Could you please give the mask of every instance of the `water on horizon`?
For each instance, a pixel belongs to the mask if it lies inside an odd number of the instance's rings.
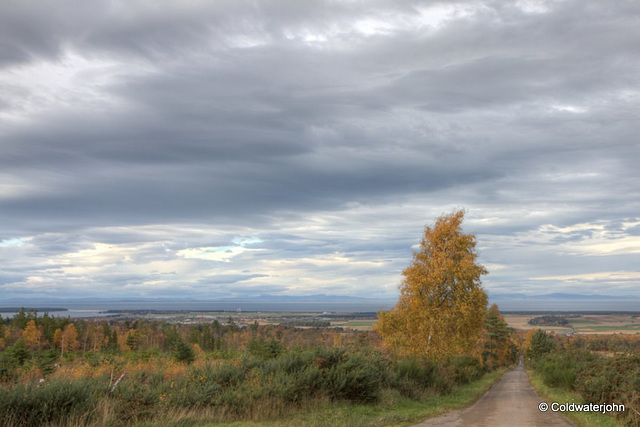
[[[89,302],[11,303],[0,303],[0,307],[23,307],[36,308],[40,314],[45,313],[38,307],[47,307],[66,308],[68,311],[59,311],[49,312],[49,315],[75,318],[108,316],[107,310],[167,310],[180,311],[269,312],[376,312],[380,310],[388,310],[395,305],[395,301],[381,300],[369,301],[347,301],[343,302],[329,301],[267,301],[263,302],[253,301],[226,301],[222,302],[208,301],[167,301],[163,302],[151,301]],[[640,311],[640,304],[638,300],[534,300],[500,299],[489,303],[497,302],[501,311]],[[4,319],[12,317],[14,313],[0,313]]]
[[[164,310],[187,311],[216,311],[235,312],[239,311],[252,312],[375,312],[389,309],[396,303],[387,301],[363,302],[324,302],[320,301],[314,302],[310,301],[294,302],[290,301],[284,302],[264,302],[248,301],[218,302],[196,301],[161,302],[129,301],[121,302],[57,302],[35,304],[31,303],[19,304],[21,303],[0,304],[0,307],[18,307],[23,306],[31,308],[46,307],[67,308],[69,311],[60,311],[50,312],[49,315],[75,318],[86,317],[108,316],[110,313],[100,313],[109,310]],[[13,313],[0,313],[4,318],[13,317]]]

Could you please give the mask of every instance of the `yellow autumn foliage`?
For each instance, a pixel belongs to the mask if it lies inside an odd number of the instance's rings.
[[[487,296],[482,287],[480,277],[488,271],[476,262],[477,255],[475,251],[476,242],[474,234],[463,234],[461,227],[465,211],[458,211],[437,219],[433,227],[426,227],[419,251],[413,253],[413,263],[403,271],[404,279],[400,287],[401,295],[395,307],[390,312],[380,312],[377,329],[383,338],[384,345],[398,354],[427,357],[433,359],[445,359],[454,355],[471,353],[482,329],[487,305]]]
[[[42,334],[36,325],[35,320],[31,319],[33,320],[29,320],[23,332],[23,337],[27,346],[32,349],[35,349],[39,347]]]

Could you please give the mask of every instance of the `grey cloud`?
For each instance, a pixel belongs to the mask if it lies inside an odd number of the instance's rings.
[[[507,2],[445,2],[443,7],[469,7],[437,28],[412,26],[423,3],[376,1],[367,6],[337,2],[267,2],[252,4],[231,2],[168,4],[156,10],[135,2],[124,6],[110,2],[63,3],[52,13],[19,4],[3,5],[0,15],[0,84],[0,178],[0,236],[34,238],[25,247],[1,254],[0,258],[17,266],[6,276],[14,279],[42,271],[43,261],[92,247],[97,242],[138,248],[134,264],[173,259],[178,249],[230,245],[235,235],[261,235],[260,255],[243,253],[229,263],[247,268],[247,279],[260,278],[274,292],[286,292],[288,284],[274,285],[267,274],[250,269],[251,261],[289,259],[343,253],[355,260],[390,259],[389,276],[398,273],[419,235],[409,234],[453,206],[466,206],[486,221],[471,220],[476,232],[495,246],[482,246],[489,262],[519,266],[495,274],[497,287],[513,280],[535,290],[536,263],[561,275],[567,264],[586,266],[594,259],[566,254],[554,261],[554,246],[594,238],[588,231],[541,240],[534,232],[546,223],[561,226],[600,221],[611,224],[637,216],[639,205],[637,154],[639,7],[636,2],[543,2],[547,12],[529,13]],[[75,86],[58,88],[56,79],[38,82],[13,81],[17,67],[64,65],[71,55],[101,66],[66,75]],[[199,273],[196,287],[209,281],[223,295],[245,276],[228,273],[209,274],[210,262],[191,261]],[[148,280],[150,275],[111,271],[94,278],[119,288]],[[402,15],[402,25],[371,35],[357,29],[368,21],[391,23]],[[370,222],[392,223],[388,207],[395,206],[399,217],[388,230],[356,233]],[[607,264],[622,270],[632,268],[625,257],[608,257]],[[377,208],[375,215],[351,218],[363,204]],[[329,269],[308,265],[310,274],[325,275]],[[200,237],[194,230],[203,225],[214,235]],[[378,270],[361,267],[358,274],[372,277]],[[404,212],[406,202],[416,200],[415,212]],[[192,283],[175,276],[173,284],[188,287]],[[258,292],[251,279],[240,288]]]
[[[267,275],[259,274],[230,275],[221,274],[213,276],[205,277],[199,280],[198,284],[211,285],[226,285],[233,284],[251,279],[265,277]]]

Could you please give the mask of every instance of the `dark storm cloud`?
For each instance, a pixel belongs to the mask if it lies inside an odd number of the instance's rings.
[[[24,2],[4,3],[0,11],[0,258],[17,266],[0,279],[19,291],[81,277],[122,290],[131,285],[170,292],[171,286],[209,286],[221,295],[240,281],[246,289],[296,290],[292,276],[314,270],[331,280],[330,269],[355,277],[396,276],[423,223],[455,207],[468,206],[472,230],[486,237],[482,255],[493,265],[527,265],[521,282],[536,287],[527,277],[543,275],[531,263],[542,263],[561,276],[563,264],[599,253],[624,255],[606,245],[611,242],[635,252],[639,209],[637,125],[639,107],[640,33],[637,29],[640,6],[637,2],[522,1],[518,2],[345,2],[197,2],[154,5],[116,2],[61,2],[49,11]],[[278,261],[303,258],[280,283],[274,274]],[[229,247],[230,259],[210,261],[198,249]],[[112,263],[99,272],[90,259],[101,256],[110,250]],[[246,246],[230,243],[239,236],[259,235],[263,242]],[[506,282],[519,274],[510,268],[496,271],[496,283]],[[627,262],[607,254],[612,269],[631,269]],[[161,275],[153,273],[156,260],[172,264]],[[210,232],[228,230],[210,237],[200,236],[199,227]],[[373,262],[379,258],[389,261],[384,269]],[[200,272],[189,277],[188,267]]]

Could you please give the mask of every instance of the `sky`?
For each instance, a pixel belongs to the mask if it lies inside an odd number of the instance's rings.
[[[215,299],[261,296],[339,295],[393,300],[425,228],[442,214],[465,208],[464,230],[477,236],[479,260],[489,271],[482,284],[490,295],[542,295],[560,293],[640,298],[640,3],[635,1],[520,0],[516,1],[214,1],[59,1],[52,4],[7,0],[0,3],[0,298],[132,298]]]

